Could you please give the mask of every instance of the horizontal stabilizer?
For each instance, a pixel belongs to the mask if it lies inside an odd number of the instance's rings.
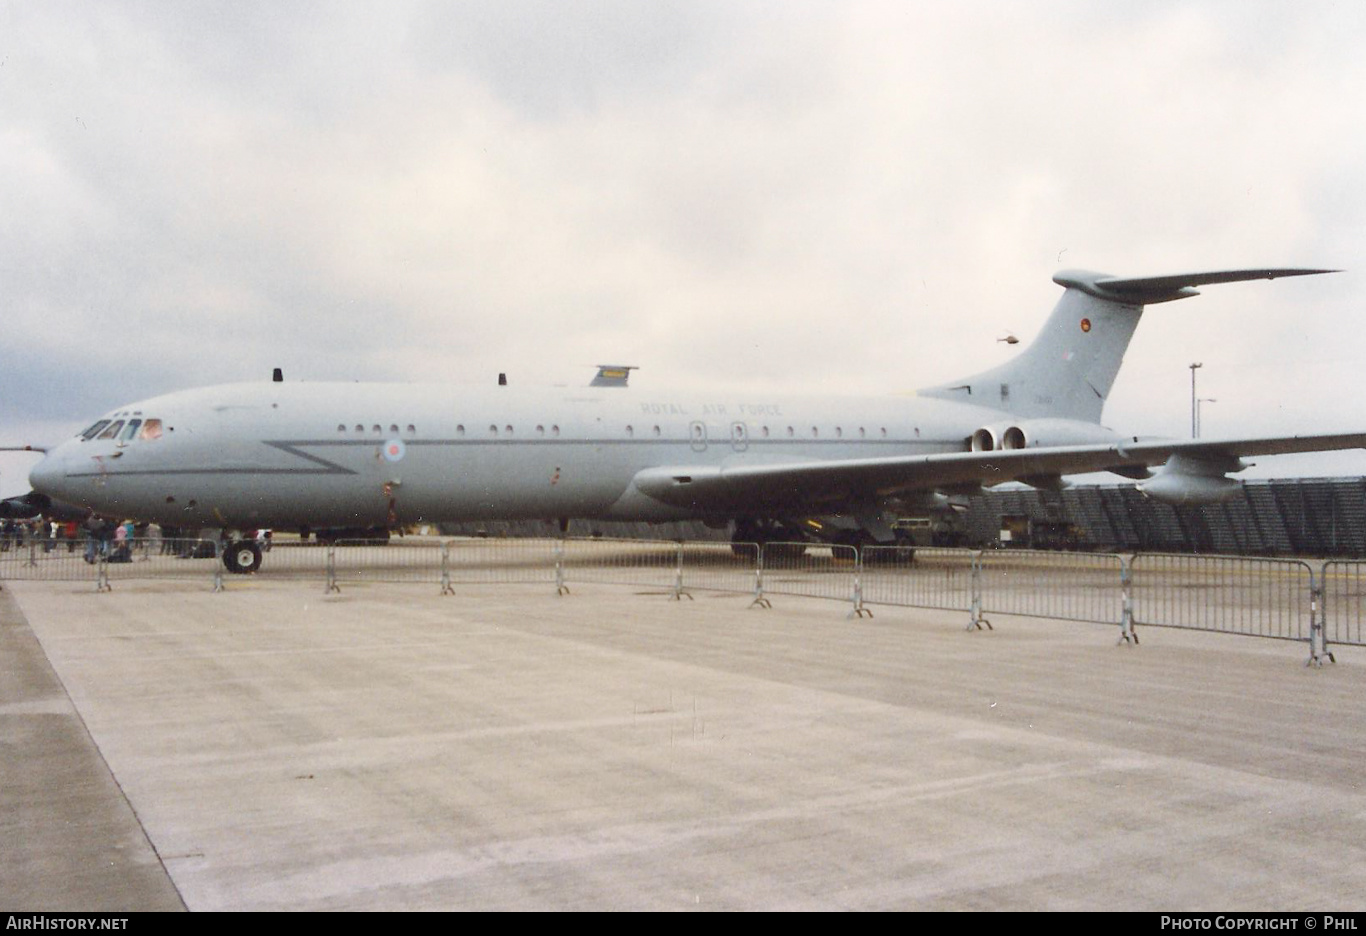
[[[1148,277],[1117,277],[1083,271],[1060,271],[1053,280],[1060,285],[1076,288],[1098,298],[1138,305],[1154,304],[1197,295],[1196,286],[1338,272],[1331,269],[1267,268],[1167,275]]]

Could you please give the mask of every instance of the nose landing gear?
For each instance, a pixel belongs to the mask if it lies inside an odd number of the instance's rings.
[[[228,571],[237,574],[246,574],[255,572],[259,569],[262,561],[262,551],[259,545],[253,541],[240,540],[231,542],[223,552],[222,560]]]

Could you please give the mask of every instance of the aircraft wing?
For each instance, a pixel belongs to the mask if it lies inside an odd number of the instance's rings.
[[[1245,456],[1366,448],[1366,433],[1214,440],[1131,441],[1126,443],[836,460],[811,460],[763,464],[737,463],[726,466],[687,466],[650,468],[637,473],[633,483],[640,492],[671,505],[717,512],[798,509],[976,484],[989,486],[1009,481],[1162,465],[1174,454],[1207,461],[1230,461]]]

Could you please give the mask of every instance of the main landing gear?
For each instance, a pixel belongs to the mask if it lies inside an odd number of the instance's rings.
[[[871,534],[864,530],[858,529],[841,532],[831,540],[833,544],[857,549],[865,564],[894,564],[907,565],[913,562],[915,550],[912,542],[898,538],[887,543],[880,542]]]
[[[742,518],[736,520],[732,540],[732,551],[737,555],[749,555],[749,546],[756,544],[765,547],[767,556],[791,560],[799,558],[806,553],[805,537],[802,533],[795,531],[779,522],[771,520]]]

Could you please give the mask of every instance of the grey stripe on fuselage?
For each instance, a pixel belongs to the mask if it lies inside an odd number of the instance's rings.
[[[304,459],[322,467],[279,467],[152,469],[124,471],[114,470],[67,473],[69,478],[116,477],[246,475],[356,475],[355,470],[299,450],[303,447],[326,447],[372,448],[379,444],[372,440],[262,440],[262,444]],[[638,446],[656,449],[672,445],[693,451],[688,440],[644,439],[492,439],[404,440],[405,447],[495,447],[499,448],[518,447]],[[807,439],[799,440],[751,439],[745,444],[750,448],[779,448],[784,446],[804,449],[835,446],[922,446],[934,451],[942,450],[942,446],[896,439]],[[728,439],[710,445],[705,450],[726,451],[731,449]]]

